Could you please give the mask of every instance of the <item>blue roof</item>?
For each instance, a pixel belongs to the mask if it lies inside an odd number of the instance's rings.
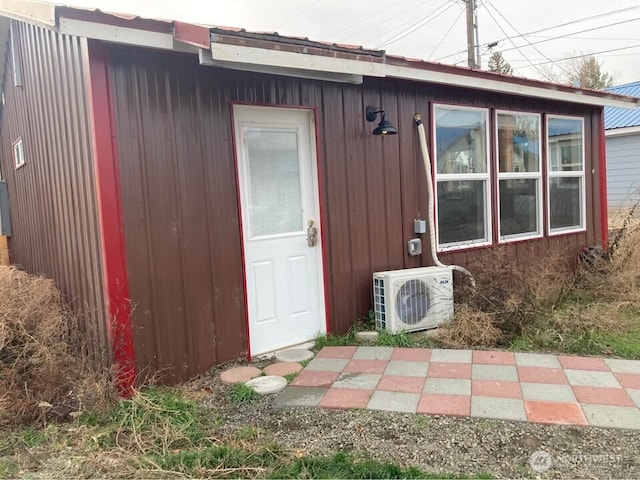
[[[617,107],[606,106],[604,109],[605,125],[606,130],[619,128],[640,126],[640,106],[634,110]],[[612,93],[640,98],[640,81],[631,83],[604,89]]]

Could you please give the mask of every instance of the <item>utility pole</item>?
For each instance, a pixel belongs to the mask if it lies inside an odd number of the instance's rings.
[[[475,69],[480,68],[480,58],[477,15],[476,8],[476,4],[475,0],[463,0],[466,4],[467,37],[468,66]]]
[[[481,63],[480,46],[478,26],[478,14],[477,5],[474,5],[474,27],[475,33],[476,63],[476,68],[481,70]]]
[[[466,0],[466,11],[467,33],[467,44],[468,66],[470,68],[476,68],[475,53],[475,47],[474,24],[474,14],[475,0]]]

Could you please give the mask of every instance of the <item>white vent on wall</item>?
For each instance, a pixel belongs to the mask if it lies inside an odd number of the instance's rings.
[[[373,278],[374,309],[377,328],[386,330],[390,332],[423,330],[436,327],[453,318],[453,287],[452,272],[450,268],[432,267],[418,268],[374,273]]]

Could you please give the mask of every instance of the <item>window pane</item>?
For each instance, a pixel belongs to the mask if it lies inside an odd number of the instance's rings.
[[[509,179],[507,180],[500,180],[499,184],[500,192],[500,232],[501,236],[505,236],[527,234],[535,234],[539,233],[538,228],[539,223],[538,218],[538,179]]]
[[[245,133],[247,143],[250,196],[250,229],[252,237],[303,231],[303,218],[300,187],[300,178],[297,143],[297,133],[293,131],[271,131],[259,129],[248,129]]]
[[[550,198],[550,223],[551,229],[556,229],[572,227],[579,227],[582,225],[581,212],[582,199],[581,184],[581,179],[573,177],[550,178],[549,190]]]
[[[472,181],[443,181],[437,183],[438,201],[438,228],[439,244],[445,244],[461,242],[483,241],[487,239],[485,224],[486,181],[482,180]]]
[[[487,173],[487,156],[486,133],[487,113],[482,111],[444,109],[436,107],[435,111],[437,154],[437,170],[438,174],[469,173]]]
[[[510,114],[498,114],[497,118],[498,128],[498,140],[499,172],[540,172],[539,151],[539,142],[540,134],[539,117],[534,115]]]
[[[583,123],[581,119],[567,119],[549,118],[548,123],[549,161],[551,171],[583,171]]]

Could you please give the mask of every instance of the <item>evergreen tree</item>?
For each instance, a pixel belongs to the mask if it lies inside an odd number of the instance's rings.
[[[513,74],[513,69],[511,65],[505,60],[501,52],[496,52],[491,55],[489,60],[488,65],[489,70],[497,73],[509,75]]]

